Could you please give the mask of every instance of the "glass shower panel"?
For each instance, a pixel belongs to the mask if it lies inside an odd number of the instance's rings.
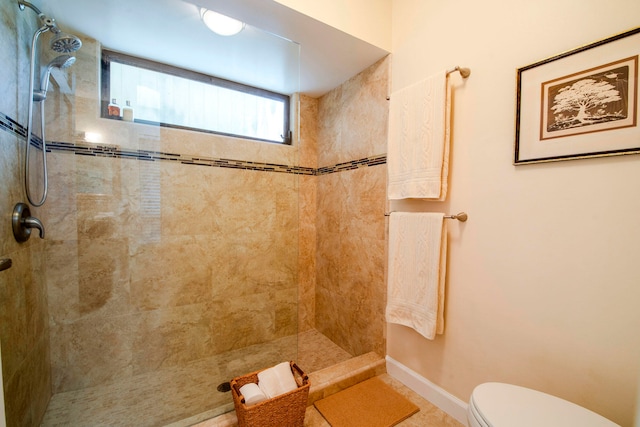
[[[49,198],[42,210],[47,226],[46,261],[53,396],[43,425],[188,425],[234,409],[226,383],[233,377],[297,358],[298,302],[298,187],[297,94],[299,83],[299,45],[249,25],[238,36],[222,37],[211,33],[200,20],[199,8],[190,2],[178,0],[116,2],[52,0],[45,5],[62,29],[81,36],[83,44],[73,68],[53,77],[65,80],[48,97],[49,173]],[[102,46],[119,52],[226,78],[292,96],[293,145],[275,144],[100,117],[101,83],[99,78]],[[127,15],[139,17],[134,27],[117,20]],[[110,10],[114,3],[123,10]]]

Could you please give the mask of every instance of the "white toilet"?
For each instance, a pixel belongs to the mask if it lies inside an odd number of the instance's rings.
[[[570,402],[541,392],[514,385],[492,382],[482,384],[476,387],[472,393],[467,412],[469,427],[620,427],[620,426],[593,412]]]

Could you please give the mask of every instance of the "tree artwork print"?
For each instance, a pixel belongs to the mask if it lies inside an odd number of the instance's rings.
[[[614,129],[619,127],[628,126],[630,99],[630,89],[629,85],[631,70],[628,62],[634,58],[627,59],[608,64],[548,82],[543,83],[543,94],[541,133],[541,140],[589,132]]]
[[[553,106],[548,110],[554,114],[554,120],[549,123],[548,131],[569,127],[583,126],[605,121],[617,120],[626,118],[626,100],[620,96],[626,92],[623,88],[628,82],[628,67],[624,67],[603,75],[579,80],[569,85],[562,85],[558,88],[552,88]]]

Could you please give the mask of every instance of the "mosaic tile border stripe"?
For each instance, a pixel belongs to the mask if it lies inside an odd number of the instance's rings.
[[[0,128],[8,132],[13,133],[19,136],[26,137],[26,129],[21,125],[9,117],[3,114],[0,114]]]
[[[47,143],[47,151],[54,151],[71,152],[77,155],[135,159],[143,161],[172,161],[187,165],[193,165],[261,171],[313,176],[318,176],[366,167],[386,164],[386,154],[368,157],[319,168],[315,168],[266,163],[219,158],[197,157],[186,155],[156,151],[140,150],[121,150],[116,146],[73,143],[52,141]],[[26,129],[6,115],[0,113],[0,128],[21,137],[26,137]],[[37,146],[41,146],[41,140],[34,136],[31,143]]]

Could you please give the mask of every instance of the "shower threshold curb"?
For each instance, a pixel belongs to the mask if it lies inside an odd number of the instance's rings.
[[[308,406],[319,400],[329,396],[370,378],[386,373],[386,360],[374,352],[370,352],[363,355],[354,357],[348,360],[318,371],[309,374],[311,385],[309,395]]]

